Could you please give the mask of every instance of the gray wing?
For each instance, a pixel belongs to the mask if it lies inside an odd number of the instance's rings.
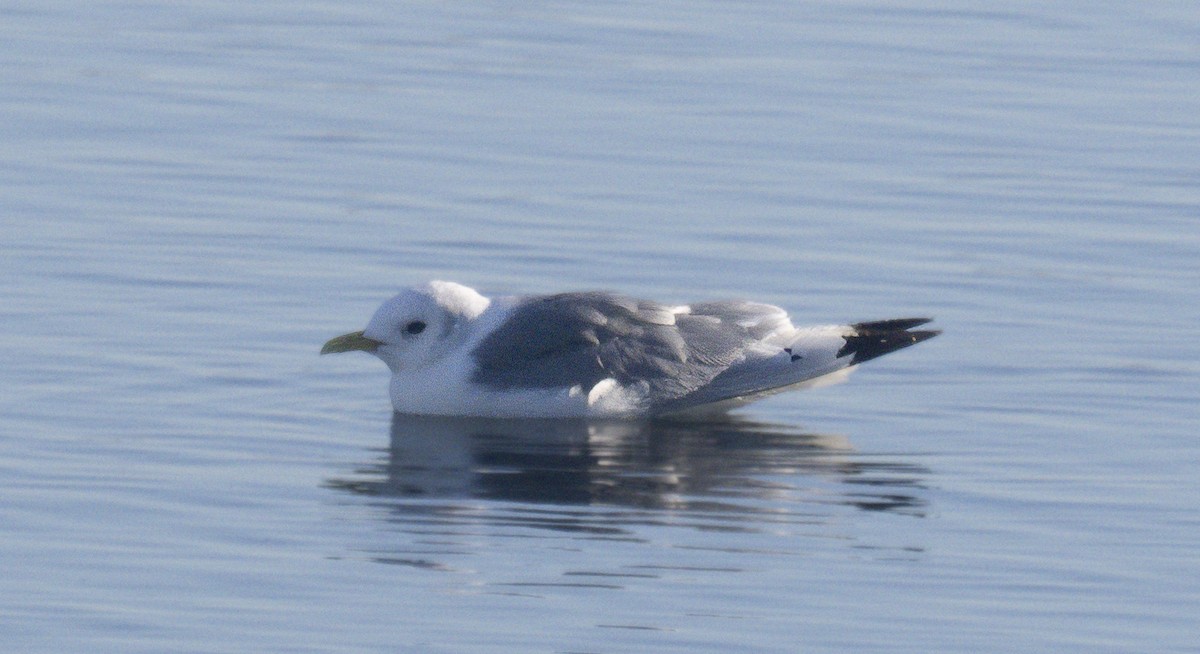
[[[911,329],[929,322],[927,318],[907,318],[839,325],[815,326],[797,329],[787,322],[785,327],[763,335],[760,341],[764,346],[723,370],[708,383],[687,394],[658,404],[654,409],[659,415],[690,411],[699,407],[723,406],[728,408],[797,386],[836,382],[845,378],[845,373],[858,364],[929,339],[939,334],[939,330],[915,330]]]
[[[507,321],[480,343],[472,353],[478,366],[473,380],[495,388],[550,388],[580,385],[587,390],[606,377],[623,384],[645,382],[655,403],[682,397],[706,384],[744,356],[745,349],[787,321],[786,314],[776,307],[745,302],[693,304],[690,313],[675,314],[669,306],[605,292],[581,292],[529,298],[517,305]]]

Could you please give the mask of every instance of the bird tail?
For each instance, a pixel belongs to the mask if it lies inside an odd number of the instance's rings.
[[[725,370],[704,387],[664,407],[664,413],[731,408],[765,396],[791,389],[819,387],[844,381],[856,365],[936,336],[941,331],[912,329],[930,322],[927,318],[906,318],[899,319],[799,328],[782,343],[782,352],[750,358]]]

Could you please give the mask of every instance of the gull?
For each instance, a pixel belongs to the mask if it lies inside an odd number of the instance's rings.
[[[365,351],[381,359],[391,371],[390,396],[394,411],[404,414],[489,417],[646,417],[720,413],[778,392],[839,382],[860,363],[939,335],[939,330],[913,330],[931,319],[907,318],[834,325],[794,327],[785,310],[773,305],[739,300],[671,305],[600,291],[490,298],[455,282],[435,281],[403,291],[380,306],[364,329],[326,341],[320,354]]]

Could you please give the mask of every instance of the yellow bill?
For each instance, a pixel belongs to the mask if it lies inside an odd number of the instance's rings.
[[[358,351],[373,352],[378,348],[381,343],[373,339],[364,336],[364,331],[357,331],[332,338],[324,344],[320,352],[321,355],[332,353],[341,353],[351,351]]]

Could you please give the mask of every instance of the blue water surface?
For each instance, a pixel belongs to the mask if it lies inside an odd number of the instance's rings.
[[[1200,528],[1197,424],[1200,371],[1200,11],[1190,3],[818,3],[173,3],[155,2],[40,3],[0,7],[0,559],[0,640],[19,652],[1092,652],[1196,652]],[[415,419],[390,413],[385,368],[366,356],[317,357],[326,338],[358,328],[399,287],[435,278],[458,280],[492,295],[601,287],[672,302],[739,296],[786,306],[799,324],[934,315],[943,336],[864,366],[847,385],[771,398],[718,422],[649,424]]]

